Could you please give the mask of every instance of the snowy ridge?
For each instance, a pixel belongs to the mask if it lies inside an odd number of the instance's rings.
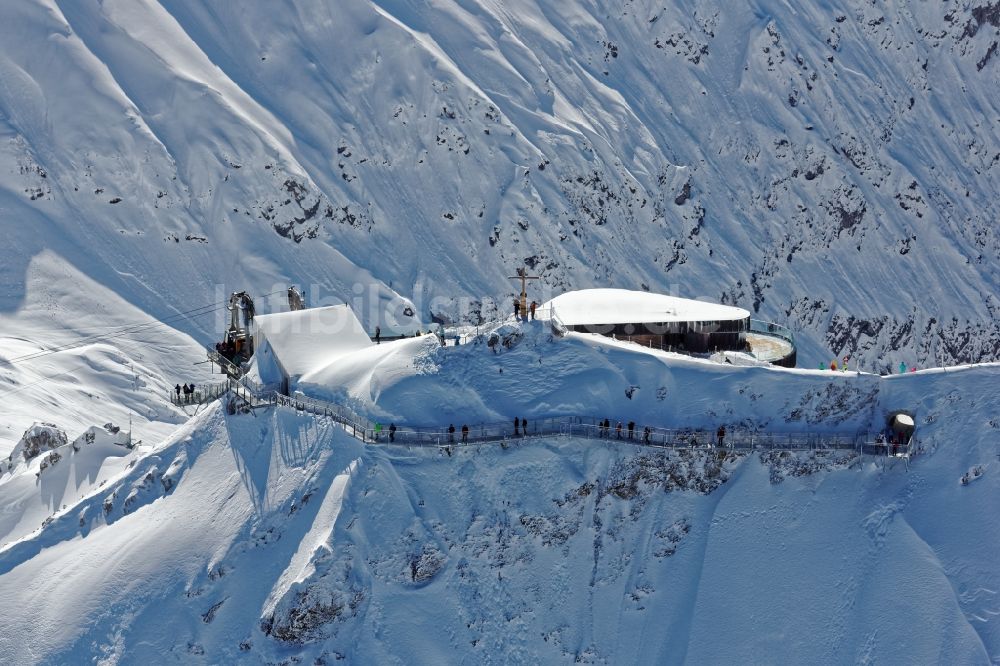
[[[958,663],[986,662],[998,653],[999,579],[991,555],[1000,546],[988,497],[997,492],[995,430],[997,365],[943,370],[880,379],[875,412],[866,398],[856,418],[878,418],[883,411],[906,405],[916,411],[921,453],[909,465],[836,451],[805,454],[651,450],[616,441],[547,440],[432,451],[363,446],[332,423],[280,407],[226,417],[218,407],[204,412],[166,442],[25,537],[0,549],[0,596],[25,611],[0,616],[0,646],[15,660],[63,661],[70,655],[117,661],[164,656],[190,662],[357,658],[366,663],[589,660],[598,663],[763,660],[779,653],[794,661],[927,660],[946,652]],[[754,372],[753,387],[763,395],[796,394],[796,381],[838,385],[850,379],[830,372],[721,368],[726,373]],[[798,418],[814,427],[843,418],[821,392],[807,391]],[[761,398],[753,403],[754,414],[779,422],[786,404]],[[660,363],[649,353],[611,350],[619,365]],[[567,339],[560,353],[590,361],[591,347]],[[716,393],[719,410],[741,410],[739,393]],[[687,360],[692,375],[711,381],[710,365]],[[594,398],[617,408],[612,380]],[[975,483],[960,482],[972,466],[982,470]],[[721,617],[732,640],[715,641]],[[932,623],[941,631],[915,632],[914,623]],[[478,387],[485,397],[503,393],[485,382]],[[529,335],[507,357],[532,345]],[[54,593],[66,597],[58,606],[46,602]]]
[[[593,334],[570,333],[557,339],[546,321],[517,322],[509,321],[494,331],[500,343],[488,348],[489,331],[475,343],[442,348],[434,337],[412,338],[370,347],[342,361],[302,374],[297,388],[307,394],[348,403],[382,423],[429,427],[507,421],[514,415],[534,419],[569,415],[621,419],[662,427],[693,427],[714,429],[721,422],[776,432],[809,429],[821,432],[854,433],[882,425],[877,420],[883,383],[877,375],[809,370],[786,371],[772,366],[737,366],[647,348]]]
[[[51,516],[75,503],[135,463],[130,453],[128,434],[109,423],[105,428],[92,427],[70,443],[65,433],[50,424],[35,424],[25,434],[5,463],[0,463],[0,491],[4,500],[4,509],[0,518],[0,544],[6,544],[19,538],[51,520]]]

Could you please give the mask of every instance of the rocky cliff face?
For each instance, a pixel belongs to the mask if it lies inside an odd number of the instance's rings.
[[[12,466],[17,463],[30,461],[43,453],[57,449],[67,444],[68,440],[67,435],[63,431],[53,424],[45,423],[36,423],[27,430],[8,457],[8,466]]]
[[[163,0],[140,8],[33,0],[14,9],[3,44],[0,133],[7,171],[0,175],[4,227],[18,251],[6,270],[15,288],[23,280],[24,263],[45,245],[156,314],[239,287],[263,293],[289,282],[313,287],[313,301],[359,299],[366,323],[397,292],[411,299],[423,319],[490,316],[493,300],[506,304],[517,267],[542,276],[543,291],[613,285],[737,303],[801,331],[803,364],[847,353],[871,366],[986,360],[998,354],[996,192],[1000,187],[998,5],[981,0],[941,4],[844,1],[795,8],[770,0],[742,8],[707,0],[671,4],[583,2],[553,8],[526,3],[423,6],[389,0],[362,6],[295,0],[278,12],[270,2],[223,9],[201,0]],[[24,295],[16,288],[2,306],[13,309]]]

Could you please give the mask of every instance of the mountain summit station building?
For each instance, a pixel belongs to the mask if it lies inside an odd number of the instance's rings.
[[[617,289],[589,289],[564,293],[548,303],[551,316],[570,331],[592,333],[631,341],[645,346],[695,354],[729,351],[749,353],[762,360],[789,367],[795,366],[795,346],[790,331],[778,325],[751,320],[750,312],[741,308],[646,292]]]

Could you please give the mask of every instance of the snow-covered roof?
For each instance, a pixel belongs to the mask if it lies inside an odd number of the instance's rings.
[[[747,319],[750,315],[749,311],[740,308],[646,292],[603,288],[568,292],[551,300],[546,306],[554,308],[555,315],[565,326],[641,323],[655,323],[701,321],[725,321]]]
[[[323,366],[345,354],[372,346],[372,342],[354,313],[348,305],[332,306],[258,316],[255,320],[258,338],[266,339],[269,352],[258,342],[258,353],[267,354],[271,352],[289,377],[296,377]]]

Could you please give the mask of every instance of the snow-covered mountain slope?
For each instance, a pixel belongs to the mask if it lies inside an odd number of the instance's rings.
[[[28,263],[45,249],[156,318],[215,300],[238,287],[262,294],[291,283],[304,285],[313,304],[356,300],[366,326],[406,307],[394,293],[413,299],[419,319],[490,311],[492,298],[506,306],[512,270],[523,267],[542,275],[546,292],[597,285],[648,288],[743,305],[800,330],[804,365],[849,353],[867,363],[980,361],[996,358],[1000,342],[996,313],[1000,172],[999,9],[988,0],[941,4],[844,1],[797,4],[766,0],[739,6],[708,0],[663,4],[593,0],[557,3],[417,2],[246,2],[231,6],[197,0],[122,2],[30,0],[3,5],[0,32],[0,223],[5,239],[0,310],[5,317],[25,306]],[[215,336],[208,322],[195,320],[182,327],[205,343]]]
[[[351,402],[374,418],[427,426],[572,412],[664,425],[733,425],[849,432],[881,424],[888,409],[914,410],[921,453],[908,467],[836,454],[667,453],[606,442],[544,440],[443,452],[363,446],[330,422],[278,408],[228,417],[219,407],[175,409],[165,399],[174,383],[210,380],[202,346],[223,330],[227,294],[247,288],[263,312],[282,310],[286,286],[301,285],[311,306],[349,301],[369,331],[505,313],[519,267],[540,275],[532,299],[586,286],[646,289],[738,305],[796,329],[804,367],[847,354],[864,369],[995,360],[998,354],[1000,135],[1000,6],[993,0],[944,3],[835,0],[820,3],[622,2],[247,0],[23,0],[0,3],[0,650],[10,663],[163,662],[559,663],[800,662],[980,663],[1000,661],[996,365],[887,376],[715,365],[578,335],[551,341],[543,326],[502,326],[500,353],[419,338],[367,348],[299,377],[299,389]]]
[[[118,476],[134,462],[137,452],[131,446],[127,432],[111,424],[106,428],[90,428],[71,443],[63,431],[50,424],[36,424],[27,430],[7,461],[0,464],[0,496],[4,499],[0,514],[0,545],[15,541],[38,529],[54,514],[74,504],[111,479]]]
[[[534,419],[571,415],[630,420],[665,427],[715,428],[721,422],[768,431],[817,429],[853,434],[875,425],[883,409],[901,409],[908,405],[880,405],[882,395],[891,403],[891,380],[868,373],[800,370],[792,373],[773,366],[739,366],[655,350],[593,334],[568,333],[565,337],[555,337],[547,321],[517,322],[511,321],[496,329],[498,353],[490,352],[485,334],[478,344],[442,347],[435,336],[405,339],[370,347],[307,372],[292,387],[306,394],[349,404],[384,423],[394,422],[443,430],[450,424],[508,421],[513,415]],[[317,348],[314,355],[322,361],[325,352]]]
[[[217,406],[195,418],[161,446],[23,539],[0,548],[0,645],[13,663],[82,661],[218,663],[331,662],[341,658],[360,663],[563,663],[798,662],[987,663],[1000,657],[1000,579],[995,556],[1000,544],[995,518],[998,484],[995,429],[997,366],[883,378],[883,399],[916,408],[922,453],[909,464],[857,459],[850,453],[789,454],[657,451],[615,442],[552,439],[444,450],[363,446],[330,422],[281,408],[228,417]],[[765,394],[794,393],[794,382],[814,375],[803,371],[774,371],[754,378]],[[822,420],[828,404],[806,406],[808,421]],[[959,480],[973,466],[983,472],[966,486]]]
[[[35,421],[53,421],[73,439],[92,426],[112,423],[127,430],[131,418],[135,442],[159,443],[187,418],[184,410],[174,408],[167,401],[167,393],[178,383],[202,383],[212,378],[201,345],[173,327],[188,319],[174,314],[162,320],[154,319],[50,250],[34,255],[25,273],[25,300],[17,312],[0,318],[0,455],[5,459],[26,429]],[[226,309],[213,306],[199,310],[207,320],[221,322]]]

